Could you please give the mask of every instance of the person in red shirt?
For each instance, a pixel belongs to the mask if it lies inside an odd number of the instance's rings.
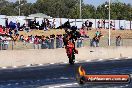
[[[34,39],[34,49],[38,48],[39,39],[37,35],[36,35]]]

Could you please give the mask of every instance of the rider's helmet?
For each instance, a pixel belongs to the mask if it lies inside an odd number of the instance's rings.
[[[77,26],[72,26],[71,29],[71,31],[76,31],[77,30]]]

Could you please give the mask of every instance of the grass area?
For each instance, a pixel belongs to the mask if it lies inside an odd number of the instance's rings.
[[[32,31],[28,33],[24,31],[22,31],[21,30],[20,35],[29,36],[31,35],[36,36],[34,35],[42,36],[40,35],[48,36],[52,34],[56,34],[54,35],[60,34],[64,34],[64,30],[59,30],[61,29],[55,30],[57,29],[53,29],[48,31],[38,30],[32,30]]]

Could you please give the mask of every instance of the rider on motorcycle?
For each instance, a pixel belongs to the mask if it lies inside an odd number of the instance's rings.
[[[77,39],[78,38],[82,35],[77,31],[77,27],[76,26],[72,26],[70,29],[72,30],[68,31],[68,29],[65,30],[65,34],[63,40],[64,40],[64,44],[67,51],[67,48],[71,47],[71,49],[72,47],[77,55],[78,53],[78,52],[75,48],[75,42]]]

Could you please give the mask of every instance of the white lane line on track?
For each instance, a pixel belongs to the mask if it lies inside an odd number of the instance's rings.
[[[13,66],[13,68],[17,68],[17,66]]]
[[[40,80],[37,80],[38,83]]]
[[[73,83],[69,84],[65,84],[56,86],[48,87],[49,88],[60,88],[70,86],[74,86],[79,84],[77,83]]]
[[[130,85],[125,85],[127,87]]]
[[[75,63],[79,63],[79,61],[75,61]]]
[[[131,59],[132,57],[128,57],[125,59]]]
[[[6,69],[8,67],[2,67],[2,69]]]
[[[7,86],[11,86],[11,84],[7,84]]]
[[[39,64],[39,66],[43,66],[43,64]]]
[[[123,88],[125,86],[120,86],[120,88]]]
[[[28,65],[26,65],[26,67],[30,67],[32,65],[30,64]]]
[[[56,63],[50,63],[51,65]]]
[[[90,62],[92,60],[86,60],[86,62]]]
[[[120,58],[113,58],[117,60]]]
[[[114,58],[109,58],[111,59],[107,59],[110,60],[114,60]]]
[[[60,79],[70,79],[65,77],[64,77],[60,77]]]
[[[19,83],[15,83],[15,85],[19,85]]]
[[[69,62],[62,62],[66,64]]]
[[[104,59],[100,59],[97,61],[102,61]]]
[[[21,82],[24,84],[26,84],[26,82]]]

